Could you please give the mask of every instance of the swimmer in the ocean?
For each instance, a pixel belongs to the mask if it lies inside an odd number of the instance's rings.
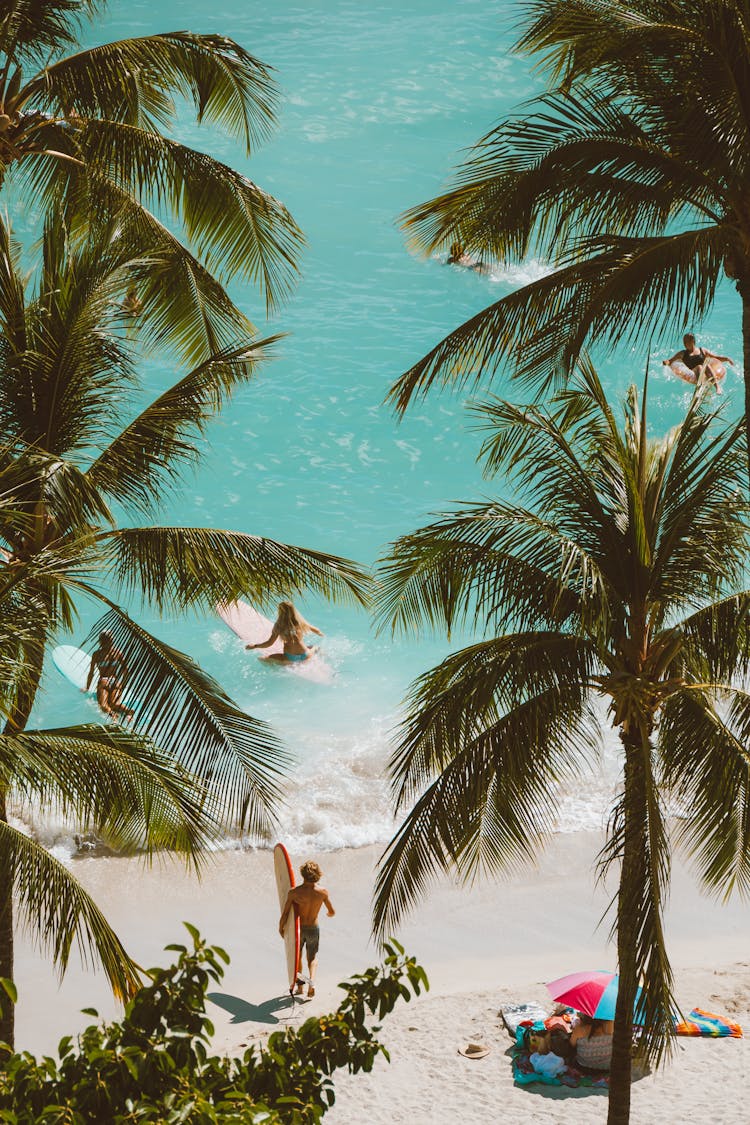
[[[458,241],[454,241],[451,245],[446,264],[455,265],[481,273],[490,273],[490,267],[477,259],[473,258],[464,251],[462,244]]]
[[[695,336],[691,333],[686,333],[683,338],[684,348],[668,360],[663,360],[663,365],[671,367],[674,373],[684,381],[697,386],[709,384],[713,386],[718,394],[722,393],[720,382],[725,376],[724,362],[734,366],[734,362],[730,357],[717,355],[697,346]]]
[[[305,645],[304,638],[307,633],[313,633],[319,636],[324,636],[320,630],[306,621],[299,613],[291,602],[283,601],[278,605],[278,613],[269,638],[265,642],[245,645],[247,650],[270,648],[276,640],[281,639],[284,647],[283,653],[270,654],[267,659],[279,662],[300,662],[309,659],[316,650]]]

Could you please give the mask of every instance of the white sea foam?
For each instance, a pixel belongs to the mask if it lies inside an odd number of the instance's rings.
[[[491,281],[509,286],[516,289],[537,281],[553,272],[554,267],[548,263],[536,258],[532,258],[517,264],[504,266],[494,265],[490,268],[489,277]]]
[[[299,761],[284,784],[284,804],[280,812],[277,834],[294,852],[317,852],[388,843],[402,818],[393,815],[386,764],[393,748],[392,735],[398,716],[391,715],[375,718],[355,733],[321,734],[308,730],[298,736],[286,734]],[[560,790],[556,828],[560,832],[601,830],[606,824],[617,792],[620,770],[620,748],[615,732],[604,728],[602,755],[582,781]],[[96,848],[96,840],[81,837],[74,825],[55,813],[40,815],[26,806],[13,806],[12,824],[40,841],[60,860],[68,863],[73,855]],[[258,843],[228,835],[217,847],[232,848]],[[220,635],[213,634],[212,640],[215,644]]]

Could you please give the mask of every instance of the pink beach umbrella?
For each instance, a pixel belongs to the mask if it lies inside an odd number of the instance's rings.
[[[610,1020],[614,1019],[619,980],[618,974],[603,970],[595,970],[569,974],[546,985],[553,999],[597,1019]],[[641,992],[639,987],[635,1005],[637,1011]]]

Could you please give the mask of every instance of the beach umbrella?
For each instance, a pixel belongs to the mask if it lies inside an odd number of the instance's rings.
[[[552,998],[596,1019],[614,1020],[619,980],[619,975],[610,971],[602,970],[594,970],[569,974],[546,985]],[[635,1009],[637,1013],[641,992],[639,987],[636,998]]]

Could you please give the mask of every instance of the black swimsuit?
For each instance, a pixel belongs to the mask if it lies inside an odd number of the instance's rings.
[[[706,358],[705,351],[701,347],[698,354],[694,354],[685,350],[682,353],[684,363],[692,372],[696,368],[704,363]]]

